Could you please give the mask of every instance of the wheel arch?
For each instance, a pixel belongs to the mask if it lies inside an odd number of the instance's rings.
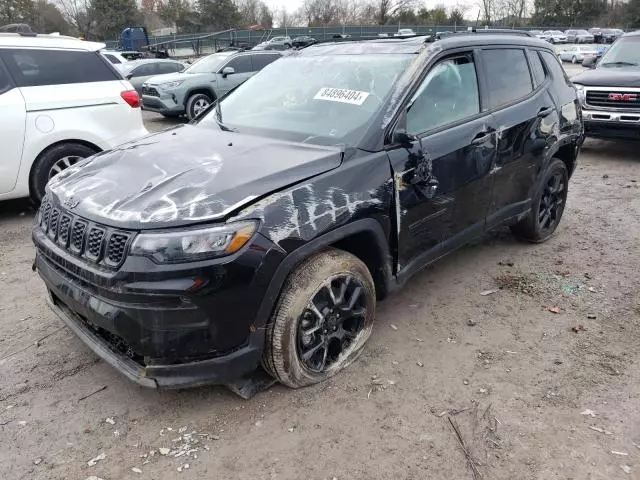
[[[193,87],[188,90],[184,97],[184,105],[185,109],[190,97],[196,94],[204,94],[210,96],[212,100],[216,100],[217,96],[214,90],[209,87],[205,87],[199,86],[197,87]]]
[[[394,285],[391,267],[392,261],[388,240],[380,223],[372,218],[358,220],[315,238],[287,255],[278,267],[270,282],[259,308],[256,320],[256,326],[263,327],[270,317],[276,305],[285,281],[300,263],[311,255],[327,248],[334,248],[343,250],[354,255],[364,262],[373,277],[378,299],[382,299],[392,291]]]
[[[34,170],[42,157],[50,150],[64,144],[77,144],[82,145],[93,150],[98,153],[104,150],[94,143],[85,140],[77,139],[64,139],[53,143],[41,150],[35,158],[30,167],[29,175],[28,180],[29,190],[31,191],[33,183]]]

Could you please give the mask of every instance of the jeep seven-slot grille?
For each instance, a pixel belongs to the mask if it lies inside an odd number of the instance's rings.
[[[128,246],[134,233],[125,232],[84,220],[69,213],[57,207],[50,200],[45,199],[40,208],[40,229],[60,247],[78,257],[85,259],[89,262],[112,268],[118,267],[125,259]]]

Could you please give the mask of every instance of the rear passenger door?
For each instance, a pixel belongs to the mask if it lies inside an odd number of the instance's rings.
[[[25,133],[26,114],[23,96],[9,75],[0,58],[0,143],[2,150],[0,157],[0,195],[14,190],[20,167]]]
[[[538,172],[542,165],[546,147],[550,144],[554,133],[554,127],[558,120],[554,102],[548,92],[550,81],[537,52],[515,47],[497,48],[482,49],[482,64],[490,108],[498,129],[498,149],[495,164],[491,171],[493,178],[493,191],[491,205],[487,219],[488,228],[529,210]]]

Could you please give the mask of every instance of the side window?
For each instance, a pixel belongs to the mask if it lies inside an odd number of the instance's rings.
[[[12,82],[10,77],[8,73],[0,61],[0,95],[12,89]]]
[[[441,61],[432,67],[411,100],[407,115],[407,132],[416,135],[471,117],[479,113],[480,109],[477,76],[472,53],[455,56]]]
[[[158,64],[158,73],[161,74],[173,73],[181,71],[183,67],[180,64],[172,62],[164,62]]]
[[[252,56],[253,63],[253,67],[254,71],[258,71],[262,69],[269,64],[281,57],[280,55],[272,54],[261,54],[257,55]]]
[[[156,64],[150,63],[146,63],[148,64],[143,64],[139,66],[133,70],[132,75],[134,77],[150,76],[155,75],[159,73]]]
[[[248,55],[242,55],[234,58],[226,64],[226,67],[233,67],[236,74],[241,73],[245,73],[252,72],[253,68],[250,56]]]
[[[21,87],[84,83],[119,80],[117,74],[110,69],[99,53],[83,51],[57,50],[23,50],[6,49],[3,56],[10,71],[17,83]]]
[[[113,55],[109,54],[102,54],[113,64],[120,64],[122,63],[118,58]]]
[[[556,81],[564,80],[569,81],[563,68],[559,62],[558,58],[550,53],[545,51],[540,53],[549,71]]]
[[[529,51],[529,59],[536,87],[543,83],[546,77],[546,73],[539,56],[537,51]]]
[[[520,49],[491,49],[482,51],[483,59],[488,78],[487,79],[491,108],[499,107],[510,103],[527,95],[532,92],[533,88],[531,76],[524,50]]]

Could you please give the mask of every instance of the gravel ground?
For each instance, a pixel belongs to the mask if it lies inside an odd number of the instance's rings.
[[[29,235],[34,213],[25,202],[0,203],[0,333],[0,461],[3,479],[85,479],[93,475],[108,480],[133,478],[336,479],[473,479],[453,425],[484,479],[640,479],[640,299],[637,277],[640,266],[640,161],[635,144],[587,141],[570,186],[568,205],[558,233],[542,246],[517,243],[505,229],[486,236],[418,275],[398,294],[380,304],[374,332],[364,355],[348,369],[325,384],[293,392],[279,385],[245,402],[222,387],[163,392],[140,389],[97,358],[47,309],[43,284],[31,269],[34,252]],[[167,124],[144,114],[150,126]]]

